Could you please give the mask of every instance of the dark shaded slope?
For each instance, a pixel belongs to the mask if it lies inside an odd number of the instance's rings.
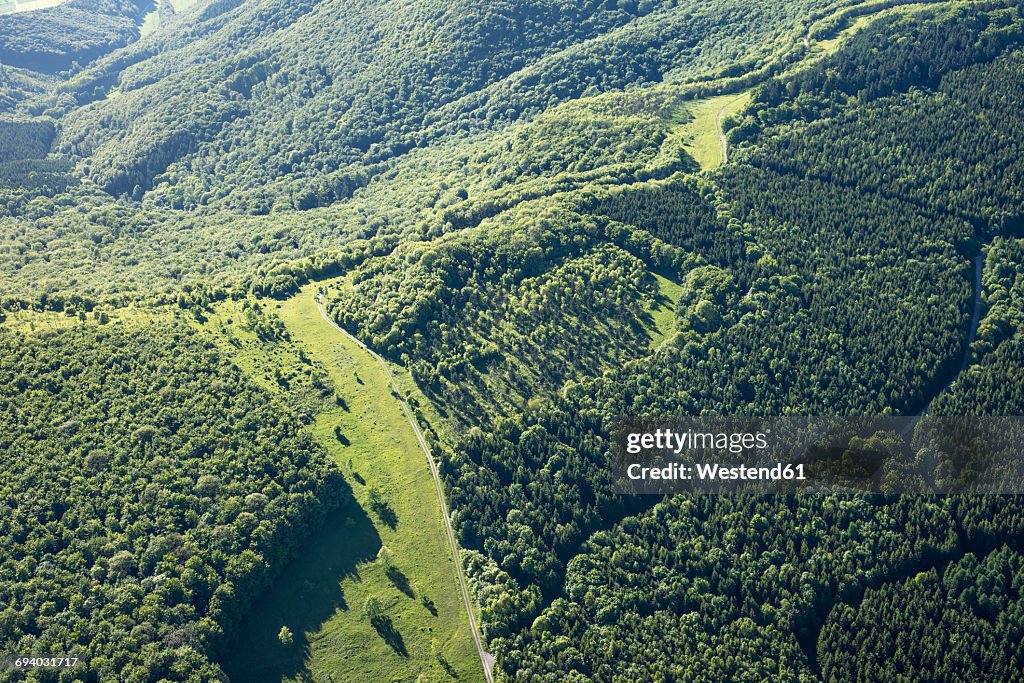
[[[151,4],[148,0],[71,0],[65,4],[52,8],[0,16],[0,63],[45,73],[54,73],[71,68],[76,63],[83,65],[114,49],[125,45],[138,36],[138,25],[146,10]]]

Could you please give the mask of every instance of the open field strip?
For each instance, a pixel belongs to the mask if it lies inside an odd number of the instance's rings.
[[[339,465],[350,484],[359,509],[339,512],[279,579],[244,622],[236,647],[225,658],[225,668],[233,680],[406,681],[484,680],[458,586],[431,473],[416,436],[391,391],[389,379],[374,358],[349,339],[331,330],[320,316],[315,299],[315,284],[284,303],[261,301],[267,316],[281,319],[289,339],[269,349],[242,326],[241,303],[227,301],[203,326],[220,333],[222,348],[233,349],[232,358],[255,379],[272,390],[281,381],[278,369],[314,365],[327,372],[338,399],[312,417],[310,429]],[[387,639],[372,626],[363,609],[369,597],[378,599],[395,627]],[[293,631],[295,643],[287,648],[277,640],[282,625]],[[382,500],[384,515],[373,501]]]

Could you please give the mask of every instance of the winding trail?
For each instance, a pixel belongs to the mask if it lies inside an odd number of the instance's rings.
[[[493,683],[494,656],[485,650],[482,638],[476,621],[458,546],[451,522],[437,464],[410,407],[404,398],[385,360],[356,337],[340,326],[327,315],[323,303],[323,294],[317,294],[316,301],[320,315],[330,326],[343,335],[372,357],[379,364],[388,380],[392,391],[400,405],[426,457],[434,483],[449,545],[453,558],[463,603],[467,614],[475,646],[479,655],[487,683]]]
[[[750,90],[741,90],[739,93],[730,93],[735,96],[726,100],[719,109],[717,113],[715,122],[716,130],[721,147],[721,165],[727,164],[729,160],[729,151],[728,142],[723,127],[723,121],[727,112],[732,108],[736,111],[742,110],[742,105],[738,108],[735,106],[749,94]]]
[[[928,409],[937,397],[949,390],[956,381],[970,365],[971,355],[971,347],[976,338],[980,321],[982,282],[984,259],[984,254],[979,254],[974,260],[974,293],[972,318],[960,367],[943,387],[938,390],[921,408],[899,434],[904,437],[913,433],[914,428],[927,413]]]

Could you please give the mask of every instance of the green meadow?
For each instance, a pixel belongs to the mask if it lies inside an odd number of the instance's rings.
[[[343,471],[361,508],[336,514],[287,569],[243,624],[236,646],[224,658],[225,669],[234,681],[410,681],[481,680],[483,675],[473,647],[467,617],[459,597],[452,557],[444,534],[438,502],[425,458],[381,370],[372,358],[332,328],[318,315],[314,284],[284,303],[265,303],[264,315],[281,319],[289,337],[270,348],[244,327],[240,302],[225,302],[203,325],[216,333],[237,364],[264,386],[278,391],[283,380],[279,370],[313,364],[325,370],[337,396],[314,415],[309,428]],[[380,603],[393,628],[375,629],[365,612],[368,598]],[[278,637],[283,626],[293,633],[293,643],[285,646]]]

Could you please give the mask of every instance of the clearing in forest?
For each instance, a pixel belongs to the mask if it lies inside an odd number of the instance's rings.
[[[331,379],[337,399],[311,418],[310,430],[336,461],[352,487],[360,509],[337,513],[318,537],[312,539],[245,620],[235,650],[226,656],[225,669],[233,680],[382,680],[483,680],[460,595],[430,471],[424,455],[381,368],[370,355],[328,325],[319,314],[315,298],[318,285],[309,285],[287,302],[260,301],[265,318],[281,320],[288,338],[275,342],[270,352],[252,331],[245,329],[242,302],[225,302],[204,326],[228,340],[235,361],[266,387],[289,382],[299,368],[321,367]],[[373,626],[366,612],[367,600],[373,598],[387,618],[383,628]],[[290,646],[283,645],[278,635],[286,625],[295,639]]]
[[[688,103],[685,107],[693,118],[683,125],[684,148],[698,163],[703,171],[718,167],[723,163],[723,147],[720,123],[730,116],[737,113],[751,101],[751,90],[741,93],[712,97]]]

